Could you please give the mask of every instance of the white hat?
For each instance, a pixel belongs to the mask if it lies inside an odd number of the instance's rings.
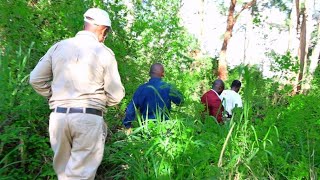
[[[107,26],[111,27],[111,21],[107,12],[101,9],[97,8],[91,8],[87,10],[84,15],[84,21],[90,23],[90,24],[101,25]]]

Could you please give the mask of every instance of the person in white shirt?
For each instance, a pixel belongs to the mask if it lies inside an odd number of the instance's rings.
[[[241,87],[241,82],[238,80],[234,80],[231,85],[231,89],[229,90],[225,90],[221,93],[220,98],[222,101],[222,103],[226,111],[228,116],[226,117],[231,118],[233,109],[236,107],[243,107],[241,96],[240,97],[239,93],[238,93]]]

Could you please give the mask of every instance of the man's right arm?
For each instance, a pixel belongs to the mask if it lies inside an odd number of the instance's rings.
[[[126,115],[122,122],[125,127],[127,128],[131,128],[131,124],[132,122],[135,118],[136,114],[136,110],[133,100],[131,100],[131,101],[127,107],[126,110]]]
[[[123,120],[123,125],[127,128],[131,128],[131,124],[134,120],[136,117],[136,111],[139,111],[141,106],[141,101],[143,101],[143,97],[141,96],[141,92],[143,88],[143,86],[140,86],[136,91],[134,94],[132,99],[128,105],[126,111],[126,115],[124,119]]]
[[[51,87],[51,83],[53,75],[52,72],[52,62],[51,58],[52,54],[56,49],[58,45],[57,44],[53,46],[52,46],[48,51],[40,60],[36,66],[33,70],[30,75],[29,83],[37,93],[47,98],[48,99],[52,96]]]
[[[104,88],[107,98],[107,103],[106,101],[107,106],[112,106],[118,104],[123,98],[125,94],[125,91],[121,81],[120,75],[119,75],[117,63],[114,57],[115,56],[113,56],[111,61],[105,71],[106,72],[104,76]]]

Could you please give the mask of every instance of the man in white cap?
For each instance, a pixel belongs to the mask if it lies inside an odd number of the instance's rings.
[[[94,179],[98,167],[102,160],[106,135],[106,125],[103,118],[103,113],[107,106],[112,106],[118,104],[124,96],[124,88],[121,82],[116,60],[113,52],[103,44],[106,37],[111,28],[111,22],[106,11],[96,8],[90,8],[84,15],[84,30],[77,33],[75,37],[61,41],[52,46],[44,56],[40,60],[30,75],[30,83],[36,92],[48,99],[49,105],[52,112],[50,115],[49,125],[50,143],[54,152],[53,165],[54,169],[57,174],[59,179]]]

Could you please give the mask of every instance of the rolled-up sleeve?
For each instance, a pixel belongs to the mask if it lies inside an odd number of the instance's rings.
[[[55,44],[57,45],[52,46],[48,51],[40,60],[36,66],[33,70],[30,75],[29,83],[37,93],[49,99],[52,95],[51,86],[52,76],[53,78],[52,69],[52,54],[57,47],[59,45]]]
[[[136,107],[133,100],[131,100],[127,108],[126,109],[126,115],[124,119],[123,120],[123,124],[126,128],[130,128],[131,126],[132,121],[135,119],[136,115]]]
[[[113,56],[111,63],[107,66],[105,70],[104,81],[104,88],[107,98],[106,105],[108,106],[112,106],[118,104],[123,98],[125,94],[125,91],[121,81],[120,75],[119,75],[117,63],[114,57]]]

